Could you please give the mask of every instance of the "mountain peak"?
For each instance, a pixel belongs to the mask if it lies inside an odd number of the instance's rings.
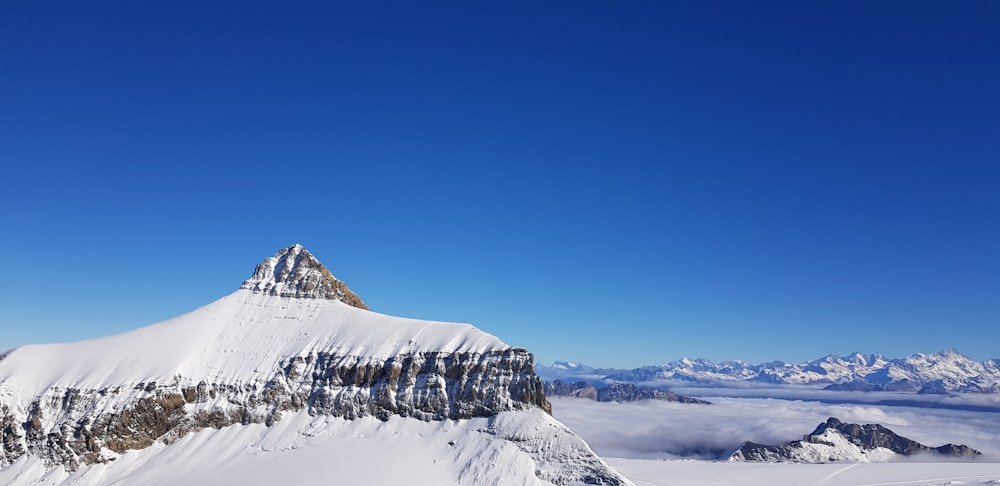
[[[325,266],[300,244],[296,244],[281,250],[257,265],[251,278],[245,281],[240,288],[269,295],[287,297],[337,300],[358,308],[369,310],[365,303],[341,281],[337,280]]]
[[[813,463],[840,461],[863,462],[887,462],[900,455],[907,456],[919,453],[935,453],[945,456],[970,459],[982,454],[966,445],[947,444],[936,447],[929,447],[899,435],[879,424],[870,424],[862,425],[845,423],[836,418],[831,417],[802,439],[775,446],[770,446],[746,442],[729,458],[732,461],[781,462],[785,461]]]

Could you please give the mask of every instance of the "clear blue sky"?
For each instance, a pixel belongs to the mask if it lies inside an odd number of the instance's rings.
[[[233,292],[261,259],[292,243],[304,244],[377,311],[410,317],[471,322],[511,344],[526,347],[543,363],[565,358],[602,366],[630,367],[689,358],[797,361],[858,350],[898,356],[953,347],[977,359],[999,358],[1000,326],[1000,3],[994,2],[356,2],[12,2],[0,5],[0,255],[0,347],[96,337],[164,320]]]

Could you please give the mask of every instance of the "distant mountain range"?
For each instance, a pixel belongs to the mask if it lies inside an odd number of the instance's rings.
[[[1000,393],[1000,359],[976,361],[951,348],[934,354],[916,354],[903,358],[888,359],[881,355],[856,353],[846,356],[829,355],[806,363],[796,364],[779,361],[760,364],[751,364],[740,361],[729,361],[717,363],[704,359],[693,360],[686,358],[662,365],[646,366],[629,370],[593,368],[580,363],[556,361],[552,366],[536,366],[536,373],[547,381],[587,380],[593,382],[623,382],[644,383],[655,382],[714,385],[738,382],[748,382],[772,384],[823,385],[830,390],[877,391],[904,391],[922,393]]]

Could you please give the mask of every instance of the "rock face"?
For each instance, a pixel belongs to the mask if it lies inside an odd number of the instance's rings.
[[[705,404],[710,404],[710,402],[680,395],[672,392],[642,387],[627,383],[614,383],[598,388],[584,381],[572,383],[567,383],[557,380],[553,382],[545,382],[545,396],[573,396],[595,400],[601,402],[621,402],[651,399],[684,403]]]
[[[580,381],[572,383],[566,383],[560,380],[556,380],[551,382],[544,382],[544,391],[546,395],[550,397],[555,396],[571,396],[583,398],[587,398],[593,400],[597,400],[598,389],[589,383],[584,381]]]
[[[64,468],[69,471],[119,459],[126,451],[141,451],[157,443],[171,444],[198,430],[262,424],[270,428],[292,414],[358,420],[369,418],[380,420],[456,421],[504,418],[495,440],[512,441],[541,468],[537,477],[556,484],[630,484],[591,453],[585,443],[551,418],[541,379],[534,372],[533,356],[469,325],[412,320],[373,313],[307,251],[296,244],[261,263],[239,291],[184,316],[116,336],[75,343],[21,347],[0,358],[0,479],[4,468],[24,458],[40,461],[44,468]],[[565,451],[546,450],[552,439],[541,432],[530,441],[518,439],[528,432],[516,426],[518,417],[531,417],[564,439]],[[492,435],[489,428],[477,432]]]
[[[878,424],[848,424],[831,417],[825,423],[821,423],[812,433],[804,436],[802,440],[774,446],[746,442],[730,456],[730,461],[769,462],[806,462],[810,463],[846,461],[851,462],[887,462],[898,456],[907,456],[920,453],[929,453],[943,456],[961,458],[973,458],[982,454],[968,446],[949,444],[932,448],[901,436]]]
[[[342,282],[336,279],[327,268],[320,263],[313,255],[300,245],[296,244],[281,250],[272,257],[266,259],[256,267],[252,277],[244,282],[240,288],[269,295],[286,297],[328,299],[340,301],[355,307],[367,310],[367,305]]]
[[[107,461],[117,453],[148,447],[156,441],[172,442],[190,432],[205,427],[220,428],[236,424],[277,423],[284,413],[300,411],[349,419],[372,416],[383,420],[395,415],[428,421],[492,416],[501,412],[538,407],[550,413],[550,406],[544,398],[541,381],[533,375],[531,355],[524,350],[515,348],[487,353],[449,353],[429,352],[378,360],[320,352],[283,360],[277,373],[264,384],[191,382],[180,375],[168,383],[153,382],[99,389],[53,388],[33,400],[22,418],[4,404],[0,421],[4,426],[2,467],[26,453],[43,457],[50,465],[64,465],[73,470],[80,465]]]

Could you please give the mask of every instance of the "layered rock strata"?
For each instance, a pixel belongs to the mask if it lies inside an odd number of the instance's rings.
[[[264,260],[237,292],[178,318],[117,335],[84,342],[19,347],[0,356],[0,469],[24,458],[41,461],[46,468],[65,467],[67,471],[118,459],[125,451],[144,450],[157,443],[170,444],[199,429],[220,429],[241,424],[274,425],[290,413],[358,420],[369,416],[386,422],[396,417],[427,421],[529,417],[551,413],[540,378],[534,373],[533,356],[524,349],[512,347],[470,325],[399,318],[367,311],[365,304],[301,245],[293,245]],[[560,471],[594,475],[613,485],[621,478],[600,462],[578,437],[567,448],[595,463],[554,464],[541,436],[538,444],[498,434],[496,438],[515,442],[552,470],[550,483],[579,483],[584,477],[560,477]],[[521,429],[508,427],[508,434],[522,434]]]
[[[280,420],[284,413],[300,411],[349,419],[371,416],[384,420],[395,415],[428,421],[493,416],[501,412],[537,407],[550,412],[539,378],[533,374],[533,358],[526,350],[513,348],[492,353],[421,353],[378,360],[321,352],[284,360],[279,371],[263,387],[253,383],[211,383],[178,376],[169,383],[139,383],[98,389],[53,388],[31,400],[26,410],[18,411],[5,404],[0,409],[2,448],[0,466],[10,464],[24,454],[40,455],[49,465],[65,465],[72,470],[80,465],[111,460],[118,453],[147,447],[157,441],[170,443],[190,432],[204,427],[220,428],[236,424],[264,423],[269,425]]]

